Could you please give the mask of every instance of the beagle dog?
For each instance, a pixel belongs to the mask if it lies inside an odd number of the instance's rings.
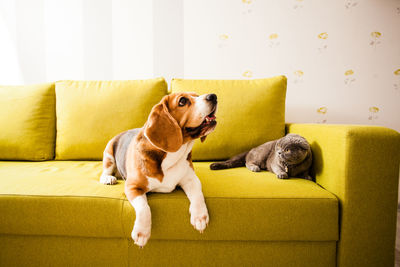
[[[190,201],[190,221],[194,228],[202,233],[210,220],[205,202],[200,181],[194,171],[191,156],[192,147],[195,139],[200,138],[203,143],[208,134],[214,130],[217,124],[215,115],[217,107],[217,96],[213,94],[200,95],[187,93],[176,93],[165,96],[159,103],[152,108],[147,121],[143,127],[126,131],[112,138],[106,146],[103,156],[103,171],[100,178],[102,184],[112,185],[117,183],[117,177],[125,180],[125,193],[129,201],[136,211],[136,218],[131,236],[137,246],[143,247],[149,239],[151,231],[151,213],[146,196],[146,192],[172,192],[178,184],[184,191]]]

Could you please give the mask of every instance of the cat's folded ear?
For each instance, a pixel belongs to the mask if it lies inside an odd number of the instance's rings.
[[[309,144],[306,140],[307,139],[302,138],[298,144],[301,148],[305,150],[309,150],[310,149],[310,145]]]

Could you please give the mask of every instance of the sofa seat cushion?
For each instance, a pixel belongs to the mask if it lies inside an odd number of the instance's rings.
[[[208,162],[195,162],[195,169],[202,182],[204,193],[210,216],[209,226],[203,234],[199,234],[189,223],[189,202],[183,191],[178,189],[169,194],[153,193],[148,194],[148,199],[152,212],[152,239],[189,240],[242,240],[301,241],[333,241],[338,239],[338,203],[336,197],[311,181],[300,179],[279,180],[269,172],[253,173],[244,168],[216,171],[210,171]],[[103,167],[100,161],[48,161],[46,162],[0,162],[0,212],[2,216],[0,223],[0,234],[77,236],[92,237],[112,237],[129,238],[136,214],[124,194],[124,182],[119,180],[117,185],[105,186],[98,182]]]
[[[114,225],[122,221],[121,212],[122,202],[125,197],[122,183],[115,186],[104,186],[97,181],[102,168],[101,162],[89,162],[47,161],[45,162],[0,162],[0,213],[2,217],[0,224],[0,233],[30,235],[48,235],[106,237],[124,236],[120,225]]]

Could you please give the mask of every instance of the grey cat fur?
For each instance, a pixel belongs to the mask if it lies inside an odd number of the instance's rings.
[[[210,165],[211,170],[217,170],[245,166],[250,170],[254,172],[258,172],[262,170],[266,170],[275,173],[279,179],[286,179],[290,177],[299,177],[311,180],[309,172],[312,162],[312,152],[309,144],[305,138],[296,134],[289,134],[279,139],[265,143],[248,151],[235,156],[224,162],[217,162]]]

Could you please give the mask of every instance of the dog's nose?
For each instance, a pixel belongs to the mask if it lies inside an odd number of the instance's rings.
[[[217,103],[217,98],[216,94],[209,94],[206,96],[206,100],[209,101],[213,102],[214,104]]]

